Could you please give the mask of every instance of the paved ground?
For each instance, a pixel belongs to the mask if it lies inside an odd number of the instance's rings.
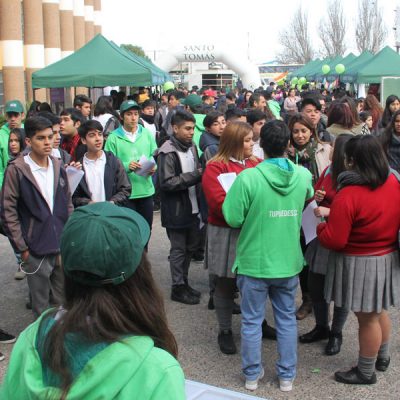
[[[164,293],[169,321],[179,346],[179,359],[187,378],[193,380],[245,393],[241,376],[240,355],[227,356],[220,353],[216,341],[217,333],[215,313],[207,310],[208,292],[208,276],[200,264],[191,264],[191,281],[194,287],[203,293],[201,304],[194,306],[187,306],[169,301],[169,270],[167,261],[168,251],[168,241],[164,230],[160,227],[159,214],[155,214],[153,234],[150,246],[150,257],[153,267],[153,272]],[[400,386],[399,325],[400,314],[396,309],[391,312],[393,322],[392,361],[390,369],[385,373],[378,373],[378,384],[365,387],[349,386],[337,383],[332,378],[334,371],[355,365],[358,350],[357,333],[357,326],[354,316],[350,318],[345,328],[343,350],[338,356],[330,357],[322,355],[324,343],[308,345],[299,345],[298,374],[293,391],[288,395],[279,391],[276,380],[274,366],[277,355],[275,342],[263,341],[263,356],[266,375],[254,395],[270,399],[297,399],[301,400],[324,399],[338,399],[342,400],[359,399],[369,399],[380,400],[399,399]],[[14,281],[13,276],[15,271],[13,254],[5,237],[0,237],[0,327],[18,335],[31,321],[31,314],[25,307],[27,290],[26,281]],[[7,359],[0,363],[0,379],[2,379],[11,349],[11,345],[0,345],[0,351],[6,355]],[[313,318],[310,317],[299,323],[299,333],[305,333],[313,327]],[[240,345],[240,316],[234,316],[234,328],[236,343]]]

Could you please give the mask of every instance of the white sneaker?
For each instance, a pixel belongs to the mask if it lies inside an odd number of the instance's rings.
[[[247,380],[246,378],[245,387],[246,389],[251,391],[255,391],[258,387],[258,381],[262,379],[264,376],[264,369],[262,368],[260,373],[258,377],[254,380]]]
[[[280,390],[284,392],[288,392],[292,390],[293,388],[293,383],[294,379],[279,379],[279,384]]]

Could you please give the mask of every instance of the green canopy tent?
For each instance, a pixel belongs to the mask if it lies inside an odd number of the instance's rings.
[[[388,76],[395,77],[400,77],[400,55],[388,46],[386,46],[378,53],[365,65],[358,70],[356,81],[358,83],[380,83],[382,77]]]
[[[298,77],[299,78],[305,76],[306,72],[316,64],[320,62],[320,61],[321,60],[317,59],[309,62],[303,66],[287,75],[289,80],[290,79],[294,77]]]
[[[346,69],[350,66],[352,62],[358,58],[353,53],[349,53],[348,55],[343,58],[338,62],[335,65],[331,66],[331,71],[327,74],[326,75],[322,74],[322,69],[319,79],[323,80],[325,77],[328,82],[332,82],[336,80],[339,76],[341,81],[342,81],[341,77],[342,75],[337,74],[335,68],[337,64],[342,64],[344,65]]]
[[[149,86],[159,84],[159,79],[154,79],[154,72],[150,67],[143,64],[126,54],[110,42],[100,34],[96,36],[84,46],[69,56],[32,74],[32,89],[41,88],[89,87],[121,86]]]
[[[328,64],[328,66],[331,61],[331,59],[330,58],[327,58],[320,60],[319,63],[314,64],[306,73],[305,76],[308,81],[315,81],[315,79],[316,75],[321,73],[323,65]]]
[[[334,71],[335,70],[335,66],[340,63],[343,59],[343,57],[342,56],[338,56],[331,59],[327,58],[329,59],[323,60],[326,61],[322,63],[312,72],[314,72],[311,80],[320,82],[326,77],[322,72],[322,66],[326,64],[330,66],[330,71]]]
[[[354,83],[357,77],[357,74],[360,69],[364,66],[373,58],[373,54],[369,51],[365,51],[362,53],[347,66],[345,72],[340,77],[341,82],[346,83]]]

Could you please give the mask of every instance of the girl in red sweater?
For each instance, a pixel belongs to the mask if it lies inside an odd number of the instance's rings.
[[[233,173],[237,175],[247,168],[255,167],[261,160],[252,155],[252,150],[254,145],[252,128],[248,123],[235,121],[228,124],[221,135],[218,152],[207,164],[202,180],[203,189],[208,207],[208,218],[205,266],[208,270],[211,278],[217,277],[214,297],[214,301],[219,327],[218,343],[221,351],[226,354],[236,354],[236,348],[232,334],[232,311],[234,303],[234,295],[236,284],[236,277],[232,271],[232,267],[235,257],[236,243],[240,230],[230,228],[225,221],[222,212],[222,207],[226,194],[218,179],[221,174]]]
[[[359,354],[358,365],[348,371],[335,373],[336,381],[349,384],[376,384],[375,368],[384,372],[390,364],[389,347],[391,324],[387,311],[390,306],[400,306],[400,279],[398,234],[400,226],[400,184],[394,175],[390,173],[388,162],[383,150],[377,138],[371,135],[360,135],[349,140],[345,148],[346,171],[338,176],[338,192],[332,203],[328,222],[320,224],[317,229],[318,239],[323,246],[333,250],[329,260],[325,286],[325,299],[355,312],[359,325]]]

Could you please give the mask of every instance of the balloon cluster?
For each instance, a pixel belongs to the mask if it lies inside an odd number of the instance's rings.
[[[345,66],[342,64],[338,64],[335,66],[335,70],[338,75],[343,74],[345,71]],[[327,75],[331,70],[330,66],[327,64],[326,64],[322,66],[322,73],[325,75]]]

